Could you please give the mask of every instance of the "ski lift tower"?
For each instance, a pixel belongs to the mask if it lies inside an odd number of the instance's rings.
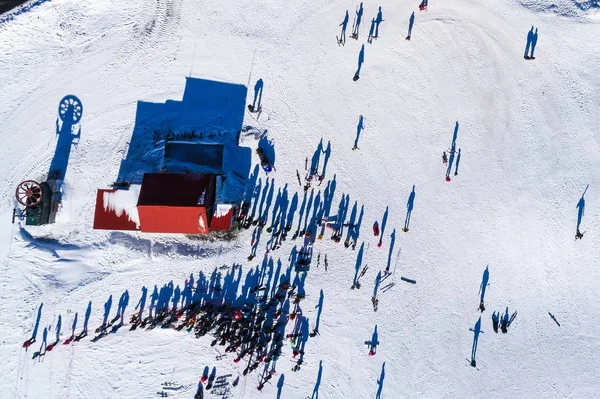
[[[27,225],[32,225],[36,226],[48,224],[52,207],[52,190],[50,186],[47,182],[39,183],[33,180],[27,180],[22,182],[17,186],[16,193],[16,201],[25,208],[20,210],[14,207],[13,214],[13,224],[16,217],[24,218]]]

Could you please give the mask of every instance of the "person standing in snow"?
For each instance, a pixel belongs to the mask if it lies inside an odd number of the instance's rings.
[[[443,164],[447,164],[448,160],[446,152],[444,151],[442,156]]]

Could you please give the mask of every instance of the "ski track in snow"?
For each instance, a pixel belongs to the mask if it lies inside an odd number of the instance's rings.
[[[259,120],[247,111],[244,124],[267,130],[276,150],[275,195],[287,182],[290,198],[298,191],[300,209],[303,193],[295,178],[321,139],[333,149],[320,195],[334,175],[337,184],[330,214],[336,214],[342,195],[350,195],[347,221],[354,203],[364,211],[358,246],[364,241],[362,289],[352,290],[357,253],[325,238],[314,246],[322,261],[308,272],[302,309],[313,328],[321,288],[325,295],[318,336],[307,340],[304,366],[292,373],[291,350],[285,344],[275,378],[258,393],[258,372],[247,374],[232,391],[232,398],[276,397],[278,376],[286,375],[281,398],[305,398],[313,392],[321,359],[324,367],[318,395],[323,398],[373,398],[385,363],[382,398],[545,397],[594,397],[598,389],[596,353],[600,353],[598,287],[598,261],[600,140],[596,115],[600,114],[600,47],[596,46],[599,15],[592,2],[557,0],[551,4],[536,0],[431,3],[427,12],[418,12],[418,3],[366,3],[358,42],[348,36],[345,47],[335,43],[346,8],[350,12],[349,33],[356,3],[323,2],[138,0],[128,1],[59,0],[40,4],[0,23],[0,79],[3,83],[0,215],[5,222],[0,234],[2,300],[0,304],[0,354],[5,360],[0,391],[13,398],[41,397],[58,398],[154,397],[166,380],[185,386],[169,397],[192,397],[205,365],[234,378],[244,369],[228,356],[216,361],[221,346],[210,347],[211,338],[162,329],[129,331],[127,326],[92,344],[93,335],[32,360],[45,327],[53,343],[58,315],[62,316],[61,340],[68,338],[75,311],[80,332],[88,301],[92,301],[89,331],[101,325],[105,301],[113,295],[112,319],[120,293],[129,289],[128,315],[134,311],[142,286],[183,285],[189,274],[210,276],[216,266],[243,264],[243,276],[260,262],[269,235],[263,230],[256,260],[248,262],[252,229],[240,231],[234,241],[214,242],[177,236],[91,230],[96,189],[113,184],[131,139],[138,101],[162,102],[182,99],[187,76],[245,84],[251,104],[255,80],[264,79],[263,110]],[[57,144],[57,103],[71,93],[83,103],[80,141],[71,151],[64,184],[64,198],[55,224],[37,227],[10,226],[16,185],[24,179],[45,180]],[[477,354],[477,370],[468,365],[479,304],[478,288],[486,265],[490,271]],[[456,146],[462,149],[459,174],[445,183],[441,152],[450,148],[455,122],[459,123]],[[392,230],[397,234],[390,262],[393,273],[380,287],[378,312],[370,305],[376,274],[387,266]],[[519,313],[508,334],[493,333],[490,313],[506,308]],[[584,240],[574,242],[578,200],[587,184]],[[532,25],[540,29],[535,61],[522,60],[527,35]],[[367,44],[368,27],[380,4],[384,13],[379,38]],[[390,209],[381,249],[371,231],[372,222],[381,220],[386,207]],[[401,231],[413,183],[417,194],[408,234]],[[44,303],[36,342],[26,352],[21,344],[31,336],[40,303]],[[289,238],[272,256],[286,267],[293,242]],[[352,81],[362,43],[366,54],[359,81]],[[380,338],[376,356],[367,356],[375,324]],[[359,114],[365,118],[357,151],[352,151]],[[415,21],[410,42],[404,39],[413,10]],[[415,285],[400,280],[401,276],[417,280]],[[385,293],[380,289],[391,282],[397,283]],[[324,254],[328,254],[329,270],[324,271]],[[556,315],[560,328],[547,314]]]

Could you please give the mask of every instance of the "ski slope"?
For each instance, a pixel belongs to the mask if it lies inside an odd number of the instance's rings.
[[[192,398],[205,366],[233,379],[244,370],[231,354],[217,360],[223,348],[210,346],[211,338],[165,329],[129,331],[127,326],[95,343],[91,335],[71,345],[60,344],[40,358],[32,359],[46,327],[49,343],[54,341],[60,315],[62,341],[68,337],[77,312],[79,332],[87,306],[91,300],[90,331],[101,325],[106,300],[112,295],[111,320],[122,292],[129,290],[128,314],[133,313],[143,286],[183,285],[190,275],[211,274],[216,266],[240,264],[242,276],[262,262],[268,235],[263,233],[256,259],[247,261],[253,229],[241,230],[232,241],[195,240],[182,236],[92,230],[96,190],[113,184],[132,135],[138,101],[181,100],[187,76],[246,85],[250,104],[257,79],[264,79],[261,118],[247,112],[244,124],[267,130],[276,150],[275,192],[287,184],[289,195],[304,196],[295,176],[321,141],[332,148],[324,183],[314,189],[314,196],[336,177],[332,215],[345,194],[349,196],[348,218],[355,203],[364,213],[356,250],[332,241],[329,233],[313,246],[322,263],[307,272],[302,312],[314,325],[321,289],[323,305],[318,336],[309,338],[302,370],[293,373],[292,350],[285,344],[274,378],[259,392],[257,371],[241,377],[230,398],[389,398],[593,398],[599,389],[600,305],[596,298],[599,287],[600,153],[600,59],[598,7],[589,2],[557,0],[553,8],[542,0],[430,2],[428,11],[418,11],[418,2],[365,1],[359,40],[350,39],[352,18],[358,3],[334,1],[323,2],[138,0],[126,1],[52,0],[0,17],[1,140],[0,241],[2,298],[0,308],[2,398],[156,398],[166,382],[177,383],[168,397]],[[11,222],[16,184],[25,179],[44,180],[57,144],[57,103],[70,93],[82,100],[81,137],[70,153],[62,204],[54,224],[37,227]],[[462,149],[458,173],[447,183],[441,155],[450,148],[457,121],[456,147]],[[379,295],[378,312],[370,305],[376,277],[389,264],[395,286]],[[507,334],[493,333],[491,314],[508,308],[519,313]],[[267,256],[286,269],[294,242],[290,238]],[[526,61],[522,55],[531,26],[540,29],[534,60]],[[350,290],[361,245],[363,266],[368,265],[360,290]],[[581,227],[586,237],[574,242],[578,203],[588,183]],[[367,32],[381,5],[383,16],[378,38],[367,43]],[[477,368],[469,367],[475,325],[481,315],[481,331],[476,352]],[[36,342],[26,351],[21,345],[32,335],[40,303],[44,303]],[[389,209],[380,249],[370,227],[381,219]],[[482,273],[490,270],[483,314],[478,311]],[[346,9],[350,14],[345,46],[335,44]],[[402,232],[413,184],[415,194],[409,232]],[[365,54],[359,81],[352,81],[362,44]],[[376,325],[379,344],[374,357],[367,354]],[[365,118],[357,149],[352,151],[360,114]],[[412,11],[416,15],[410,42],[405,39]],[[241,145],[256,148],[256,141],[247,137]],[[403,276],[417,281],[414,286],[399,279]],[[325,253],[330,266],[324,271]]]

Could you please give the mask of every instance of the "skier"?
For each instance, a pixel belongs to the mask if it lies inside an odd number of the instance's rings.
[[[575,239],[582,239],[583,237],[583,232],[582,234],[578,228],[575,236]]]
[[[446,152],[444,151],[442,156],[443,164],[447,164],[448,160],[448,158]]]
[[[379,236],[379,226],[377,221],[375,221],[375,223],[373,225],[373,230],[374,236]]]
[[[427,10],[428,4],[428,0],[422,0],[422,1],[419,6],[419,10],[422,11]]]

